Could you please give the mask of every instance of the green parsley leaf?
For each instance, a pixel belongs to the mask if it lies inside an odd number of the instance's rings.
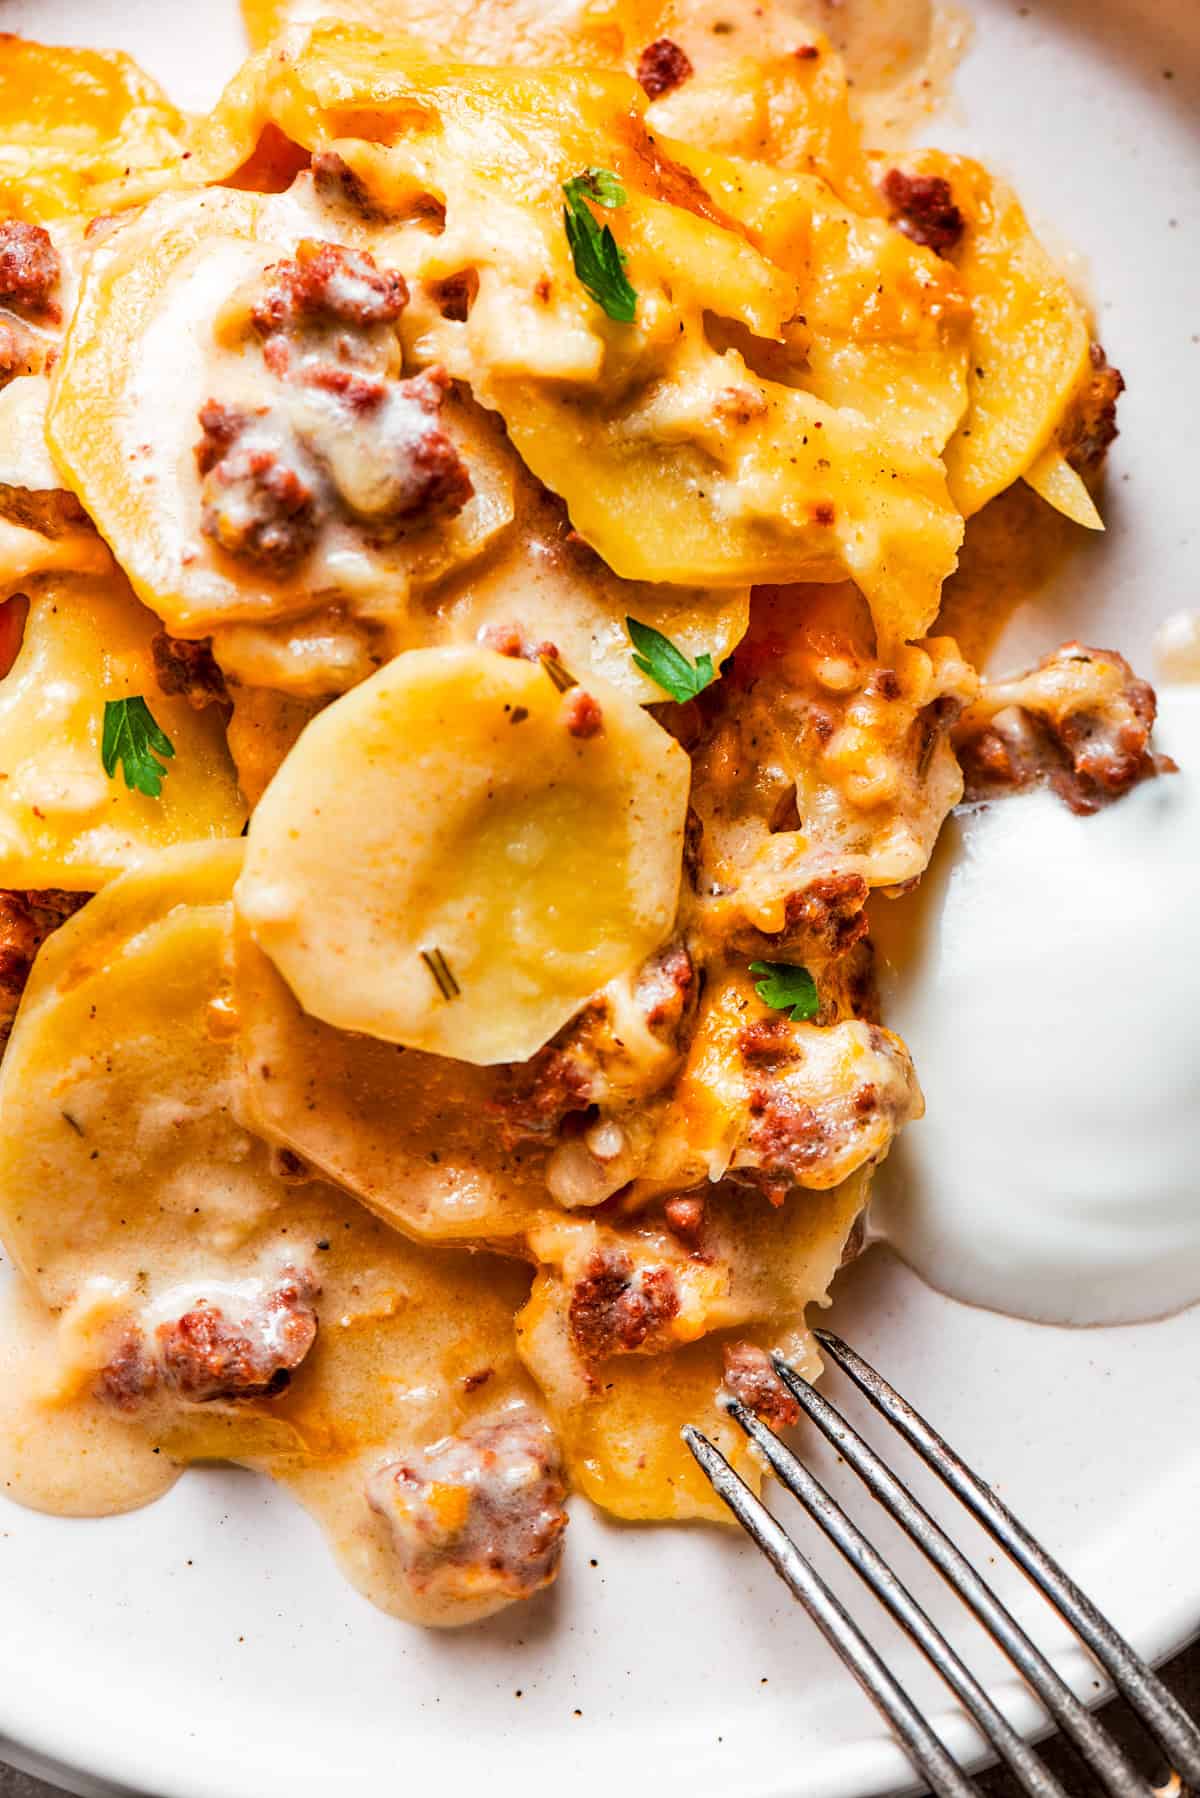
[[[583,175],[572,177],[563,187],[570,204],[575,205],[580,198],[587,198],[607,209],[617,208],[627,203],[627,194],[618,177],[608,170],[594,166],[588,168]]]
[[[710,653],[702,652],[694,663],[667,637],[655,629],[631,617],[626,617],[626,627],[635,651],[633,659],[635,665],[674,699],[681,702],[691,699],[708,687],[717,678]]]
[[[101,751],[102,764],[107,777],[114,778],[118,762],[122,763],[126,787],[154,798],[160,797],[163,777],[168,771],[156,757],[172,758],[175,753],[174,746],[157,723],[143,697],[135,696],[124,699],[107,701],[105,705]]]
[[[625,258],[608,225],[600,226],[588,202],[611,210],[626,203],[626,192],[616,176],[602,168],[589,168],[584,174],[573,177],[562,185],[566,203],[563,220],[576,274],[585,289],[612,320],[629,323],[635,318],[637,296],[625,273]]]
[[[815,1015],[819,1008],[819,1003],[815,981],[807,969],[800,965],[756,961],[749,964],[749,971],[760,978],[755,981],[755,991],[763,1002],[775,1009],[788,1012],[793,1021],[804,1021]]]

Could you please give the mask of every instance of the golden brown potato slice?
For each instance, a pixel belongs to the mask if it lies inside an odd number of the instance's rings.
[[[242,1061],[241,1103],[253,1128],[269,1140],[288,1147],[406,1233],[421,1240],[519,1240],[545,1206],[545,1147],[530,1142],[507,1150],[499,1140],[501,1086],[497,1071],[403,1049],[358,1033],[338,1030],[306,1014],[268,958],[256,947],[244,922],[235,931],[234,991]]]
[[[952,258],[973,306],[968,412],[945,454],[951,493],[967,518],[998,493],[1032,469],[1053,439],[1073,397],[1088,373],[1090,336],[1085,311],[1061,271],[1035,237],[1014,192],[975,161],[930,150],[905,161],[913,173],[944,178],[965,221],[965,233]],[[1053,487],[1045,496],[1056,504]]]
[[[672,140],[663,147],[696,175],[718,206],[741,224],[766,255],[797,278],[804,324],[790,380],[835,407],[849,407],[870,418],[882,434],[940,454],[966,411],[971,305],[955,266],[899,232],[882,217],[847,206],[824,180]]]
[[[137,203],[178,173],[186,123],[157,85],[125,53],[43,44],[6,33],[0,35],[0,138],[5,150],[0,172],[0,213],[35,219],[102,213]]]
[[[637,965],[668,938],[676,912],[690,768],[685,751],[635,701],[591,675],[584,689],[550,659],[545,665],[481,648],[407,651],[310,722],[256,808],[237,898],[239,914],[312,1017],[394,1043],[479,1064],[520,1061],[537,1052],[599,987]]]
[[[868,1174],[864,1168],[827,1194],[795,1193],[779,1208],[758,1194],[726,1185],[707,1189],[685,1240],[659,1215],[620,1225],[573,1219],[548,1220],[530,1239],[542,1265],[517,1329],[521,1355],[542,1388],[566,1448],[572,1479],[594,1501],[623,1518],[729,1518],[678,1437],[684,1423],[697,1423],[753,1484],[758,1477],[741,1432],[717,1406],[727,1347],[748,1339],[782,1346],[813,1374],[820,1362],[803,1320],[807,1305],[823,1302],[866,1198]]]
[[[0,686],[0,886],[89,891],[170,844],[235,835],[247,817],[217,711],[196,711],[186,700],[159,691],[151,647],[158,621],[137,602],[121,576],[46,576],[30,584],[28,615],[17,659]],[[100,761],[106,703],[140,695],[174,747],[157,798],[128,787],[120,764],[110,779]],[[42,562],[65,541],[37,537],[34,543],[47,546]]]
[[[243,13],[252,45],[258,50],[283,30],[331,18],[392,36],[412,36],[430,55],[477,64],[618,69],[637,75],[655,104],[650,115],[655,130],[794,168],[816,171],[854,203],[873,199],[843,65],[822,32],[788,5],[768,5],[756,0],[558,0],[552,7],[535,0],[270,0],[243,0]],[[853,74],[877,87],[881,71],[857,56]],[[653,54],[664,39],[683,52],[685,63]],[[919,34],[908,17],[895,36],[907,45]]]
[[[300,619],[331,602],[381,635],[404,618],[409,594],[475,557],[512,520],[510,458],[494,424],[431,378],[416,390],[402,379],[393,317],[403,305],[403,286],[389,265],[339,296],[336,256],[320,299],[291,298],[309,266],[290,261],[302,242],[359,258],[374,240],[362,221],[330,216],[308,183],[285,195],[212,190],[163,196],[96,248],[85,271],[78,306],[55,378],[46,429],[54,456],[143,599],[176,635],[198,637],[219,628]],[[427,451],[442,458],[443,492],[420,491],[418,459]],[[381,485],[387,500],[419,506],[409,517],[378,513]],[[275,332],[269,314],[277,302],[297,315]],[[323,690],[302,675],[286,683],[301,694]]]
[[[6,1246],[58,1320],[54,1347],[33,1345],[41,1431],[52,1446],[57,1416],[70,1443],[100,1406],[107,1438],[122,1419],[131,1444],[124,1465],[73,1496],[76,1509],[135,1502],[146,1440],[177,1461],[229,1457],[279,1477],[320,1517],[349,1576],[383,1607],[436,1623],[466,1622],[543,1585],[555,1570],[563,1523],[553,1444],[539,1421],[513,1351],[512,1317],[529,1284],[518,1265],[450,1251],[431,1257],[249,1135],[234,1111],[234,1011],[227,978],[230,890],[242,851],[238,842],[177,849],[113,883],[50,942],[35,968],[0,1076],[0,1216]],[[486,1483],[495,1464],[520,1474],[535,1510],[508,1516],[504,1567],[481,1560],[472,1478]],[[428,1452],[449,1436],[457,1443],[452,1467]],[[25,1496],[38,1499],[38,1473],[26,1466]]]
[[[349,27],[324,26],[261,61],[220,107],[203,164],[218,179],[247,154],[267,119],[304,146],[338,154],[349,165],[370,209],[394,221],[376,236],[423,294],[466,280],[474,294],[467,311],[414,304],[401,327],[414,361],[444,367],[503,417],[515,447],[538,478],[564,499],[574,525],[621,578],[682,586],[741,587],[755,581],[854,578],[871,601],[881,638],[904,639],[927,628],[962,533],[937,456],[854,412],[758,370],[778,363],[803,315],[798,282],[763,254],[645,128],[641,88],[621,76],[573,71],[482,70],[421,65],[404,46]],[[637,296],[632,319],[610,318],[576,276],[563,221],[563,185],[597,164],[616,176],[623,198],[605,211]],[[437,207],[439,229],[428,230],[429,206]]]

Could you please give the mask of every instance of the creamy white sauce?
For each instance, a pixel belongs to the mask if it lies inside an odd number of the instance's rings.
[[[1200,1191],[1195,1140],[1200,1113],[1200,692],[1178,689],[1160,694],[1159,747],[1176,757],[1183,772],[1149,781],[1092,818],[1077,818],[1045,791],[1012,797],[950,820],[924,885],[904,900],[875,903],[882,1011],[913,1051],[928,1103],[927,1118],[907,1131],[878,1177],[873,1225],[935,1286],[960,1299],[1036,1320],[1068,1324],[1131,1322],[1160,1316],[1200,1299]]]

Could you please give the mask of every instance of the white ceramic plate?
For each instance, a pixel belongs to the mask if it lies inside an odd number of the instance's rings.
[[[423,1635],[372,1610],[336,1573],[315,1527],[283,1496],[245,1473],[192,1472],[154,1508],[115,1520],[68,1523],[0,1507],[0,1723],[6,1755],[88,1794],[127,1789],[172,1798],[263,1798],[475,1790],[509,1798],[550,1777],[577,1798],[625,1793],[754,1798],[866,1798],[911,1784],[906,1763],[848,1677],[754,1553],[711,1528],[621,1529],[576,1503],[566,1573],[549,1600],[459,1636]],[[1200,143],[1200,9],[1193,0],[974,0],[976,43],[961,73],[959,118],[938,125],[938,141],[974,151],[1012,177],[1053,243],[1086,258],[1107,346],[1129,379],[1109,488],[1107,540],[1084,539],[1055,588],[1013,621],[1004,656],[1038,652],[1079,630],[1148,664],[1152,628],[1167,612],[1196,602],[1195,430],[1200,404]],[[1143,1652],[1160,1659],[1200,1629],[1200,1566],[1195,1527],[1200,1480],[1200,1309],[1154,1325],[1080,1333],[1037,1327],[961,1307],[935,1295],[877,1248],[840,1281],[832,1321],[906,1389],[1039,1533]],[[232,0],[0,0],[0,28],[132,50],[187,105],[207,104],[243,49]],[[998,1700],[1023,1729],[1038,1726],[1033,1705],[903,1546],[895,1557],[937,1619],[990,1671]],[[995,1566],[997,1584],[1083,1695],[1099,1696],[1096,1672],[1020,1579]],[[940,1718],[952,1747],[970,1756],[980,1745],[904,1642],[881,1623],[877,1634],[910,1691]],[[874,1623],[851,1581],[818,1546],[815,1559]],[[836,1492],[851,1486],[842,1469],[814,1455]],[[849,1490],[860,1517],[873,1507]]]

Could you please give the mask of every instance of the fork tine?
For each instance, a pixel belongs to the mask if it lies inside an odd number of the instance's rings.
[[[979,1790],[958,1765],[820,1576],[707,1437],[690,1425],[683,1428],[681,1435],[714,1489],[808,1613],[811,1618],[890,1723],[913,1762],[938,1798],[979,1798]]]
[[[1111,1798],[1152,1798],[1152,1789],[1105,1729],[1073,1693],[986,1582],[936,1522],[834,1406],[808,1384],[777,1352],[771,1359],[778,1374],[812,1420],[980,1620],[1006,1653],[1095,1771]]]
[[[879,1374],[842,1340],[828,1331],[816,1330],[817,1338],[875,1407],[887,1417],[1065,1617],[1166,1752],[1175,1768],[1189,1784],[1200,1787],[1200,1731],[1165,1685],[987,1485],[981,1481],[940,1436]]]
[[[1062,1787],[1027,1743],[1015,1731],[936,1626],[875,1549],[820,1482],[748,1408],[735,1399],[727,1399],[724,1406],[765,1455],[777,1477],[799,1501],[919,1647],[967,1709],[1030,1798],[1066,1798]]]

